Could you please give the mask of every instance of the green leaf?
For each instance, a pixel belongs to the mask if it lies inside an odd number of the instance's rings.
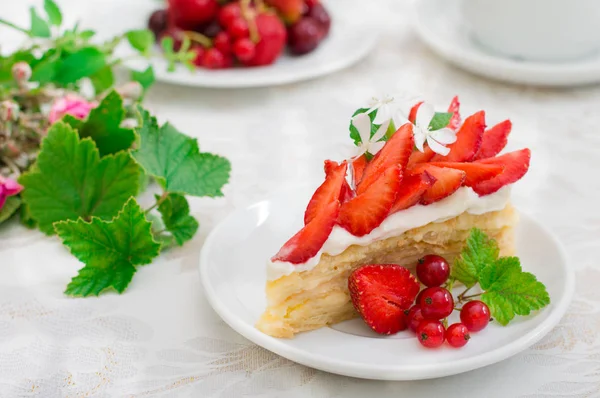
[[[119,94],[113,90],[101,102],[98,107],[92,109],[87,119],[82,121],[69,115],[65,116],[63,120],[74,128],[78,130],[81,138],[89,137],[93,139],[102,157],[108,154],[113,154],[123,150],[128,150],[135,140],[135,134],[133,130],[120,127],[122,122],[126,115],[125,109],[123,107],[123,101]]]
[[[430,131],[433,131],[441,129],[447,127],[452,117],[453,113],[444,113],[436,112],[430,122],[429,126],[428,126]]]
[[[140,148],[132,153],[133,157],[145,170],[149,174],[155,177],[167,191],[198,196],[222,196],[222,188],[228,181],[231,168],[229,161],[222,157],[213,154],[200,152],[197,141],[181,133],[168,123],[159,128],[156,119],[142,108],[138,107],[141,114],[141,122],[140,127],[137,131],[141,140]]]
[[[455,260],[454,264],[451,268],[451,277],[461,282],[468,287],[472,287],[478,282],[480,273],[487,265],[495,263],[498,257],[499,252],[497,244],[494,240],[489,239],[481,230],[474,228],[471,232],[463,249],[459,257]]]
[[[7,56],[0,55],[0,82],[14,82],[12,74],[12,67],[15,63],[20,62],[25,62],[31,65],[35,61],[35,57],[33,55],[30,50],[22,50],[11,54]]]
[[[90,77],[91,82],[94,88],[96,95],[102,93],[112,87],[115,83],[115,79],[113,71],[111,67],[107,65]]]
[[[51,235],[54,231],[52,224],[57,221],[75,220],[81,217],[88,221],[92,215],[108,220],[115,215],[126,201],[138,192],[139,167],[127,152],[106,156],[101,159],[95,144],[90,138],[80,139],[77,132],[63,122],[57,122],[49,129],[47,137],[43,140],[35,168],[22,175],[19,181],[26,187],[22,194],[23,201],[28,205],[32,218],[38,222],[40,230]]]
[[[129,43],[132,47],[140,52],[145,55],[149,55],[153,45],[155,41],[154,34],[149,30],[143,29],[145,30],[134,30],[128,31],[125,35]]]
[[[96,33],[94,30],[85,30],[79,33],[79,38],[80,36],[81,40],[87,41],[94,37]]]
[[[27,228],[32,229],[36,228],[37,227],[37,223],[32,217],[30,212],[29,207],[26,203],[21,204],[20,213],[20,220],[21,224]]]
[[[187,241],[193,238],[198,229],[199,225],[197,220],[189,214],[189,205],[185,197],[181,195],[171,193],[166,198],[159,206],[157,210],[161,213],[163,223],[165,227],[173,236],[178,245],[182,245]],[[156,198],[158,201],[159,197],[157,194]]]
[[[58,68],[60,64],[60,59],[61,53],[55,49],[49,49],[39,60],[31,64],[32,70],[32,74],[31,81],[39,82],[41,84],[45,84],[49,83],[53,81],[56,75]]]
[[[57,4],[52,0],[44,0],[44,8],[51,24],[59,27],[62,23],[62,14]]]
[[[63,57],[57,70],[55,79],[58,84],[64,85],[76,82],[82,78],[92,76],[105,67],[106,63],[105,54],[97,48],[93,47],[85,47],[68,54]]]
[[[533,311],[541,309],[550,303],[550,298],[545,286],[531,273],[523,272],[518,258],[514,257],[501,258],[482,270],[480,284],[485,291],[481,298],[488,306],[493,317],[502,325],[506,325],[517,315],[528,315]]]
[[[114,219],[107,222],[93,216],[90,222],[79,219],[75,221],[64,221],[55,223],[56,232],[70,250],[72,254],[86,265],[68,285],[65,293],[74,296],[83,296],[98,295],[106,289],[112,288],[121,294],[127,287],[136,271],[136,266],[150,263],[159,254],[160,244],[154,241],[151,231],[151,223],[146,220],[144,213],[134,198],[130,198]]]
[[[30,19],[31,23],[30,34],[32,37],[51,38],[51,33],[50,28],[48,23],[38,15],[34,7],[30,7]]]
[[[349,127],[350,133],[350,138],[353,138],[354,144],[358,146],[362,141],[359,132],[353,124],[351,119]],[[377,114],[377,109],[368,115],[371,121],[371,137],[378,131],[379,125],[372,124]],[[360,108],[354,112],[352,116],[353,117],[361,113],[365,113],[370,109],[366,108]]]
[[[168,65],[167,70],[172,73],[175,69],[175,65],[177,60],[174,51],[174,41],[172,37],[164,37],[161,42],[161,46],[163,50],[163,55]]]
[[[17,211],[21,205],[22,201],[18,196],[9,196],[4,204],[0,209],[0,224],[6,221],[14,215]]]
[[[141,84],[145,91],[154,84],[155,80],[154,70],[152,66],[149,66],[147,69],[141,72],[132,69],[131,76],[131,80],[136,81]]]

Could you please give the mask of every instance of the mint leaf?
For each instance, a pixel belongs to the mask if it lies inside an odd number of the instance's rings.
[[[91,76],[90,77],[91,82],[94,88],[96,95],[102,93],[112,87],[115,83],[115,79],[113,71],[111,66],[107,65]]]
[[[514,257],[499,258],[499,260],[485,268],[481,273],[480,285],[485,292],[480,299],[489,306],[492,315],[500,324],[506,325],[517,315],[529,315],[532,311],[541,309],[550,303],[550,298],[545,286],[531,273],[523,272],[518,258]]]
[[[44,0],[44,8],[47,15],[48,15],[49,21],[52,25],[59,26],[62,24],[62,14],[59,7],[57,5],[53,0]]]
[[[9,196],[4,204],[0,209],[0,224],[6,221],[14,215],[17,211],[21,205],[21,199],[17,196]]]
[[[453,113],[443,112],[445,113],[436,112],[430,122],[429,126],[429,130],[432,131],[438,130],[447,127],[452,117]]]
[[[147,69],[141,72],[132,70],[131,75],[131,80],[136,81],[141,84],[145,91],[146,90],[155,83],[155,78],[153,66],[149,66]]]
[[[198,229],[199,225],[196,219],[189,214],[189,204],[184,196],[177,194],[169,194],[165,200],[159,205],[158,210],[162,216],[162,220],[166,230],[171,233],[178,245],[182,245],[187,241],[193,238]],[[157,200],[160,198],[157,194]]]
[[[92,109],[87,119],[83,121],[69,115],[65,116],[63,120],[74,128],[78,130],[81,138],[91,137],[95,142],[102,157],[108,154],[113,154],[123,150],[128,150],[135,140],[135,134],[133,130],[120,127],[125,117],[126,113],[123,107],[123,100],[117,92],[113,90],[101,102],[98,107]]]
[[[62,57],[60,64],[57,68],[55,79],[56,83],[64,85],[76,82],[82,78],[92,76],[100,70],[105,67],[106,63],[105,54],[96,47],[85,47],[69,53]]]
[[[31,23],[30,34],[32,37],[51,38],[51,33],[50,28],[48,23],[38,15],[34,7],[30,7],[30,19]]]
[[[359,134],[358,130],[354,126],[351,119],[349,127],[350,132],[350,136],[353,140],[355,145],[358,146],[362,141]],[[354,112],[352,116],[353,117],[361,113],[366,113],[370,108],[360,108]],[[371,138],[377,131],[380,125],[371,124]],[[372,124],[377,114],[377,109],[368,115]]]
[[[140,148],[132,153],[133,157],[145,170],[149,174],[155,177],[167,191],[198,196],[222,196],[222,188],[228,181],[231,168],[229,161],[222,157],[213,154],[200,152],[197,141],[181,133],[168,123],[160,127],[155,118],[142,108],[138,106],[141,116],[140,127],[137,131],[141,139]]]
[[[138,191],[139,168],[127,152],[123,152],[100,159],[99,151],[91,139],[80,139],[77,133],[69,126],[62,122],[57,122],[49,129],[47,137],[42,141],[41,150],[34,168],[21,176],[19,180],[26,188],[21,194],[24,203],[28,205],[31,215],[39,224],[40,230],[51,235],[54,231],[52,224],[57,221],[68,220],[75,220],[81,217],[88,221],[92,215],[108,220],[115,215],[126,201]]]
[[[128,31],[125,35],[129,43],[132,47],[140,52],[145,55],[149,55],[151,49],[155,41],[154,34],[149,30],[134,30]]]
[[[472,287],[478,282],[480,272],[487,266],[494,263],[497,260],[499,252],[497,244],[494,240],[489,239],[481,230],[474,228],[471,232],[463,249],[459,257],[457,257],[451,269],[451,277],[461,282],[468,287]]]
[[[146,220],[144,213],[134,198],[130,198],[114,219],[107,222],[93,216],[90,222],[82,220],[56,222],[55,227],[56,232],[70,250],[72,254],[86,265],[68,285],[65,293],[74,296],[81,296],[98,295],[106,289],[111,288],[121,293],[126,289],[136,271],[136,266],[150,263],[159,254],[160,246],[152,237],[151,228],[151,223]]]

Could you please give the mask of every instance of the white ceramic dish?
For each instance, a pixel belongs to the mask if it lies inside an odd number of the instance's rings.
[[[200,268],[201,278],[207,298],[214,309],[234,330],[255,343],[290,360],[325,371],[353,377],[388,380],[413,380],[440,377],[469,371],[503,360],[527,348],[539,340],[557,324],[568,308],[574,289],[574,276],[560,243],[537,222],[523,215],[517,231],[517,249],[525,270],[533,272],[547,286],[552,303],[540,313],[514,321],[506,328],[492,323],[485,330],[474,335],[468,345],[461,349],[453,349],[446,345],[440,349],[430,350],[423,348],[411,332],[402,332],[394,336],[384,337],[374,334],[359,318],[327,328],[300,334],[293,339],[277,339],[264,334],[253,327],[266,305],[264,290],[266,274],[265,260],[278,250],[281,244],[301,227],[303,210],[313,190],[306,187],[281,193],[270,199],[236,211],[215,228],[207,239],[201,253]]]
[[[497,80],[501,80],[513,83],[546,86],[569,86],[596,83],[600,82],[600,53],[582,60],[558,63],[533,62],[509,58],[487,52],[482,46],[474,42],[462,18],[460,11],[461,1],[433,0],[414,0],[415,24],[416,30],[425,43],[434,51],[452,63],[473,73]]]
[[[303,56],[295,57],[284,53],[273,65],[253,68],[238,68],[219,70],[196,69],[193,73],[180,64],[174,72],[167,72],[167,62],[159,56],[153,57],[150,61],[154,68],[156,79],[163,82],[187,86],[219,88],[236,88],[270,86],[291,83],[314,78],[329,74],[350,66],[369,54],[377,42],[377,26],[362,18],[354,16],[358,8],[351,5],[358,0],[351,0],[349,5],[346,1],[330,1],[324,3],[332,16],[332,22],[330,34],[314,52]],[[161,6],[159,2],[136,0],[125,2],[120,2],[118,7],[119,11],[100,15],[92,21],[102,35],[108,37],[130,29],[138,29],[146,26],[148,15]],[[132,69],[143,70],[148,66],[148,60],[136,59],[125,62],[125,66]],[[131,55],[131,49],[127,46],[121,46],[118,50],[121,56]]]

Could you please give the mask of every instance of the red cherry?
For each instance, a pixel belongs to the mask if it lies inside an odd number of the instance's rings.
[[[306,15],[316,21],[321,28],[321,37],[325,37],[329,32],[331,24],[331,18],[329,14],[325,8],[322,4],[319,3],[309,8],[309,12]]]
[[[165,30],[167,29],[168,25],[168,10],[157,10],[152,13],[149,19],[148,23],[148,27],[154,34],[156,38],[160,37]]]
[[[229,3],[222,7],[218,14],[218,18],[219,22],[223,28],[228,28],[233,21],[241,17],[242,13],[241,8],[239,3]]]
[[[231,43],[229,33],[221,31],[223,32],[218,33],[214,39],[213,46],[223,53],[226,54],[231,52]]]
[[[197,46],[192,49],[192,50],[196,55],[193,61],[192,61],[195,66],[200,67],[204,66],[203,63],[204,55],[206,51],[203,46]]]
[[[450,274],[450,267],[447,261],[443,257],[435,255],[427,255],[418,260],[416,269],[417,277],[419,278],[420,282],[429,287],[440,286],[447,281]]]
[[[413,305],[407,312],[405,311],[406,315],[408,327],[414,332],[416,332],[418,326],[424,319],[421,312],[421,308],[417,305]]]
[[[424,346],[428,348],[436,348],[442,345],[444,341],[445,337],[445,331],[443,326],[441,322],[434,320],[423,320],[419,325],[416,332],[420,343]]]
[[[437,320],[445,318],[451,314],[454,308],[454,301],[451,294],[447,289],[440,287],[431,287],[424,290],[422,295],[418,304],[421,308],[423,317],[426,319]]]
[[[460,317],[461,321],[467,328],[471,332],[477,332],[485,328],[489,322],[490,318],[490,311],[487,305],[481,301],[474,300],[467,303],[463,306],[460,312]]]
[[[193,29],[199,25],[207,22],[215,18],[219,10],[219,6],[216,0],[168,0],[169,10],[169,14],[176,26],[185,29]]]
[[[445,337],[449,344],[453,347],[459,348],[465,346],[470,338],[469,331],[465,325],[461,323],[457,323],[450,325],[446,331]]]
[[[242,18],[238,18],[233,20],[229,26],[228,30],[232,37],[237,38],[244,38],[249,37],[249,27],[247,21]]]
[[[236,41],[233,46],[233,52],[238,59],[243,62],[248,61],[254,57],[256,49],[256,45],[248,38],[243,38]]]
[[[299,21],[297,22],[289,28],[289,38],[288,42],[291,52],[298,55],[305,54],[310,52],[317,48],[318,45],[323,36],[322,30],[318,23],[313,19],[309,17],[304,17]]]
[[[221,69],[226,67],[227,61],[224,54],[219,50],[213,47],[209,49],[204,53],[202,61],[202,66],[211,69]]]

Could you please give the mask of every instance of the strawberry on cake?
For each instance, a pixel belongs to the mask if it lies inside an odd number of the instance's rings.
[[[518,219],[516,212],[510,203],[510,185],[522,178],[528,170],[530,158],[529,148],[499,155],[505,146],[512,126],[508,120],[486,129],[484,111],[477,112],[461,122],[458,99],[454,98],[447,113],[435,112],[429,104],[419,103],[412,107],[404,123],[396,130],[393,123],[403,119],[391,111],[390,100],[370,109],[361,108],[351,122],[351,135],[361,150],[358,155],[346,162],[325,161],[325,180],[312,197],[304,214],[304,227],[283,245],[279,252],[268,261],[267,308],[256,326],[265,333],[277,337],[293,337],[296,333],[315,329],[352,318],[357,316],[348,291],[348,278],[352,271],[365,264],[397,264],[413,268],[418,259],[428,254],[440,255],[451,262],[460,252],[472,228],[478,228],[498,243],[501,255],[512,255],[514,250],[513,231]]]

